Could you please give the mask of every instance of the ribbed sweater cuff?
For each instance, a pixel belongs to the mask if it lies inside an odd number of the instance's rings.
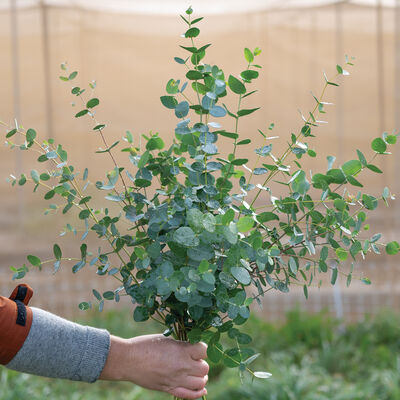
[[[17,354],[5,367],[35,375],[89,382],[97,381],[104,367],[110,347],[110,335],[107,331],[76,324],[45,311],[32,307],[33,316],[31,329],[24,344]]]

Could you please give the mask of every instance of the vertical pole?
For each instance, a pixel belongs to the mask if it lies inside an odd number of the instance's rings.
[[[381,136],[385,128],[385,90],[384,67],[384,50],[383,27],[383,21],[382,2],[381,0],[377,0],[376,7],[376,48],[377,70],[377,88],[378,110],[378,128],[379,130],[375,136]],[[383,227],[384,231],[387,235],[391,235],[391,225],[389,222],[388,218],[383,218]],[[382,162],[383,171],[388,171],[388,165],[386,157],[383,157]],[[387,178],[384,173],[382,181],[382,186],[387,186]],[[386,258],[385,262],[385,266],[389,267],[389,262]],[[381,211],[382,216],[388,215],[385,211]],[[393,301],[393,296],[389,296],[389,301]],[[388,282],[391,283],[392,281],[388,275]]]
[[[310,65],[309,69],[310,87],[314,92],[316,89],[316,78],[317,74],[316,61],[318,59],[318,55],[317,51],[318,43],[317,38],[318,40],[318,12],[316,8],[309,9],[310,23],[310,30],[309,28],[310,36]]]
[[[290,63],[292,69],[291,73],[292,79],[291,91],[291,95],[293,102],[293,111],[297,110],[300,107],[298,94],[299,94],[298,76],[298,72],[296,67],[297,65],[297,59],[295,51],[299,48],[300,43],[299,42],[299,29],[297,23],[297,16],[298,11],[293,11],[291,17],[291,24],[290,28],[291,42],[293,47],[291,53],[292,57],[293,57]]]
[[[336,91],[336,142],[337,150],[336,148],[337,162],[341,164],[345,158],[344,149],[345,151],[344,142],[344,136],[345,138],[343,117],[344,109],[343,100],[344,102],[343,88],[339,87]],[[341,65],[344,58],[343,49],[343,1],[340,1],[335,4],[335,36],[336,52],[335,56],[337,64]],[[340,285],[340,280],[338,280],[333,289],[334,302],[336,317],[341,319],[344,317],[343,312],[343,303]]]
[[[338,278],[333,288],[335,310],[335,314],[336,318],[342,321],[344,317],[343,303],[341,287],[340,280],[340,276],[338,276]]]
[[[343,103],[344,98],[343,93],[343,88],[340,87],[336,92],[336,126],[337,162],[342,163],[345,157],[344,152],[344,134],[343,111],[344,110]],[[343,1],[340,1],[335,4],[335,35],[336,53],[335,57],[338,64],[342,63],[344,57],[343,50]]]
[[[394,12],[395,18],[395,47],[394,51],[395,55],[394,60],[395,64],[394,68],[395,74],[394,80],[395,78],[394,102],[395,110],[394,108],[395,118],[395,127],[396,131],[400,130],[400,0],[396,0],[395,8]],[[396,231],[400,231],[400,207],[397,203],[397,224]],[[397,179],[397,186],[395,190],[398,197],[400,196],[400,179]],[[396,157],[398,161],[394,165],[400,165],[400,158],[398,154]]]
[[[376,33],[377,39],[376,43],[377,47],[376,49],[377,61],[377,75],[378,95],[379,125],[379,134],[383,134],[385,123],[385,99],[384,94],[385,90],[384,69],[384,51],[383,28],[382,5],[381,0],[377,0],[376,13]]]
[[[53,121],[53,102],[51,88],[51,78],[50,55],[50,50],[48,30],[48,8],[44,0],[40,0],[40,9],[42,25],[42,36],[43,54],[44,76],[45,103],[46,121],[46,128],[47,134],[49,138],[54,138]]]
[[[262,48],[261,43],[262,39],[261,35],[258,35],[257,38],[260,38],[260,42],[259,46],[261,47],[264,54],[265,59],[264,74],[265,84],[264,88],[265,94],[265,106],[264,110],[268,121],[271,122],[271,117],[269,113],[269,99],[268,95],[269,91],[269,83],[268,79],[269,75],[269,49],[268,45],[269,41],[269,18],[270,12],[268,8],[260,15],[256,17],[264,23],[257,23],[259,32],[265,30],[265,38]]]
[[[376,47],[377,69],[377,85],[378,111],[379,115],[378,126],[379,132],[376,134],[381,136],[385,129],[385,88],[384,65],[384,50],[383,27],[382,2],[381,0],[377,0],[376,11]],[[384,171],[388,169],[386,157],[383,157],[382,162]],[[384,173],[383,180],[383,185],[387,186],[387,178]],[[385,230],[387,231],[389,228],[387,223],[387,219],[385,219]]]
[[[20,65],[19,54],[18,29],[17,0],[10,0],[10,1],[11,43],[12,76],[13,86],[13,110],[15,119],[19,125],[20,121],[19,120],[21,116],[20,91]],[[19,187],[16,193],[17,197],[17,201],[18,229],[19,234],[21,234],[23,230],[23,225],[25,210],[25,205],[23,193],[23,187]],[[22,152],[17,150],[15,153],[16,155],[15,162],[16,174],[17,178],[21,175],[23,168],[23,163]]]

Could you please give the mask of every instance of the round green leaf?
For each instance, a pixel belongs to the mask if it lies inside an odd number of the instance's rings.
[[[6,134],[6,138],[10,138],[11,137],[17,133],[17,129],[13,129],[7,132],[9,133]]]
[[[80,210],[79,217],[79,218],[83,220],[89,217],[90,215],[90,211],[86,209],[85,209],[81,211]]]
[[[40,180],[44,181],[48,181],[50,179],[50,175],[46,173],[42,173],[41,175],[40,173]]]
[[[239,282],[244,285],[249,285],[251,281],[251,278],[249,273],[246,268],[242,267],[232,267],[230,271],[234,278]]]
[[[215,276],[210,272],[206,272],[202,275],[202,279],[207,283],[211,285],[214,285],[215,283]]]
[[[319,267],[322,273],[323,272],[327,272],[328,268],[328,267],[325,261],[321,259],[319,261]]]
[[[202,330],[199,328],[195,328],[188,332],[188,335],[187,335],[190,342],[191,344],[200,342],[202,333]]]
[[[202,52],[199,52],[192,54],[191,59],[192,64],[195,65],[199,64],[200,61],[205,57],[206,53],[205,51],[200,51]]]
[[[91,304],[88,302],[81,302],[78,307],[79,307],[79,309],[84,311],[89,309],[91,308]]]
[[[367,161],[365,157],[361,151],[357,149],[357,151],[358,157],[360,161],[362,164],[362,166],[366,166],[367,165]]]
[[[53,190],[48,191],[44,196],[44,199],[47,200],[49,200],[54,197],[55,193],[55,191]]]
[[[255,79],[259,76],[259,72],[257,71],[251,70],[247,70],[240,73],[241,77],[245,80],[252,81],[250,80]]]
[[[258,221],[258,222],[263,223],[268,222],[274,220],[278,220],[279,222],[279,216],[271,212],[264,212],[262,213],[261,213],[256,217]]]
[[[383,153],[386,151],[387,147],[387,146],[383,139],[381,138],[377,138],[372,141],[371,146],[374,151],[378,153]]]
[[[76,114],[75,113],[75,118],[78,118],[83,116],[87,114],[90,111],[87,109],[83,109],[85,110],[82,110]]]
[[[186,101],[181,101],[175,108],[175,113],[176,117],[181,118],[182,118],[186,117],[189,112],[189,103]]]
[[[62,252],[59,246],[60,245],[54,244],[53,249],[53,251],[54,255],[57,260],[60,260],[62,256]]]
[[[235,214],[234,210],[230,208],[231,209],[228,209],[222,217],[222,223],[223,225],[227,225],[231,222],[233,221]]]
[[[26,181],[26,177],[24,173],[23,175],[22,173],[21,178],[19,178],[18,185],[22,186],[25,185]]]
[[[311,149],[310,148],[307,152],[309,156],[314,158],[315,156],[316,158],[317,153],[313,150]]]
[[[366,209],[371,210],[373,210],[377,208],[378,204],[378,200],[373,196],[365,194],[363,194],[362,198],[362,202],[366,208]]]
[[[176,97],[170,96],[161,96],[160,98],[161,102],[166,108],[173,109],[177,106],[178,102],[175,98]]]
[[[367,164],[366,167],[372,171],[376,173],[383,173],[383,171],[376,166],[372,164]]]
[[[78,73],[79,72],[75,71],[73,72],[69,75],[68,80],[70,80],[70,81],[74,79],[78,74]]]
[[[196,70],[191,70],[186,73],[186,75],[187,79],[192,80],[198,80],[203,78],[203,74],[200,72]]]
[[[237,223],[237,228],[239,232],[246,232],[250,230],[254,225],[254,221],[252,217],[248,216],[244,216],[239,219]]]
[[[353,175],[360,171],[362,169],[362,165],[360,161],[358,160],[350,160],[342,165],[342,169],[345,175]]]
[[[213,106],[209,111],[210,115],[214,116],[215,117],[224,117],[226,115],[226,111],[223,107],[219,106]]]
[[[209,269],[209,262],[208,264],[207,260],[202,260],[199,265],[198,269],[200,273],[203,273],[208,271]]]
[[[95,131],[100,131],[106,127],[106,125],[104,124],[100,124],[96,125],[93,129]],[[110,149],[109,147],[108,152]]]
[[[239,166],[245,164],[250,160],[247,159],[234,159],[236,160],[232,160],[231,164],[234,165]]]
[[[390,255],[394,255],[398,253],[400,250],[400,246],[398,242],[396,241],[391,241],[393,242],[389,242],[386,246],[386,253]]]
[[[326,175],[329,177],[328,183],[330,183],[330,179],[333,183],[341,184],[346,182],[346,177],[344,173],[341,169],[330,169],[327,173]]]
[[[208,359],[214,363],[218,363],[222,358],[223,354],[223,349],[221,344],[217,343],[210,343],[208,346],[207,351],[207,355]]]
[[[199,29],[195,27],[188,29],[185,33],[185,37],[188,38],[192,38],[197,37],[200,33],[200,29]]]
[[[133,317],[136,322],[140,322],[148,320],[150,316],[147,308],[141,306],[137,306],[139,307],[136,307],[134,312]]]
[[[173,236],[175,242],[185,247],[194,247],[198,245],[199,241],[192,229],[188,227],[179,227],[175,232]]]
[[[33,266],[40,267],[41,263],[41,261],[39,257],[32,255],[28,255],[27,258],[28,260]]]
[[[253,59],[254,61],[254,56],[250,49],[246,48],[244,50],[244,54],[245,58],[248,63],[252,63]]]
[[[209,88],[203,84],[199,82],[192,82],[192,87],[194,91],[199,93],[203,95],[205,95],[208,91],[209,93]]]
[[[29,142],[33,142],[36,137],[36,131],[33,129],[28,129],[26,133],[26,140]]]
[[[178,57],[174,57],[175,62],[177,62],[179,64],[185,64],[185,60],[182,60],[184,59]]]
[[[164,148],[164,142],[160,137],[156,136],[155,136],[151,138],[150,138],[146,145],[146,150],[152,151],[157,149],[160,150]]]
[[[89,100],[86,105],[87,108],[92,108],[96,107],[99,103],[99,99],[97,98],[93,98]]]
[[[324,261],[327,259],[329,250],[327,246],[323,246],[320,253],[320,259]]]
[[[340,261],[345,261],[348,257],[348,253],[345,249],[341,248],[337,248],[336,250],[336,254]]]
[[[362,278],[361,277],[361,281],[365,284],[368,285],[372,285],[370,284],[372,283],[370,279],[366,277]]]
[[[210,232],[214,232],[215,231],[216,221],[215,217],[211,213],[207,213],[202,216],[202,223],[206,231]]]
[[[187,211],[187,219],[188,223],[192,229],[196,232],[201,232],[203,229],[203,224],[202,222],[203,214],[199,209],[195,208],[192,208]]]
[[[228,85],[233,92],[237,94],[242,94],[246,93],[246,89],[244,84],[238,79],[231,75],[230,74],[228,81]]]
[[[173,79],[170,79],[167,84],[166,86],[166,90],[168,94],[177,94],[179,90],[179,80],[178,82]]]
[[[259,108],[258,106],[257,108],[249,109],[243,109],[238,111],[237,114],[240,117],[248,115],[258,110]]]
[[[341,198],[338,198],[334,200],[334,206],[337,210],[342,211],[346,208],[347,203]]]
[[[115,295],[113,291],[107,291],[103,293],[103,297],[108,300],[114,300]]]
[[[394,135],[388,135],[385,139],[388,144],[396,144],[397,140],[397,137]]]
[[[80,93],[80,87],[73,87],[71,91],[71,93],[75,95],[79,95]]]

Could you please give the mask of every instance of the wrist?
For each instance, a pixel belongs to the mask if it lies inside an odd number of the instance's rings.
[[[112,380],[125,381],[129,380],[129,369],[133,366],[128,362],[131,358],[131,339],[125,339],[110,335],[110,348],[105,365],[99,379],[104,380]]]

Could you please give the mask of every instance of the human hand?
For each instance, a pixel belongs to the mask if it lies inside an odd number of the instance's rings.
[[[207,394],[205,387],[208,380],[209,365],[203,360],[207,357],[206,352],[207,346],[203,343],[192,344],[185,342],[180,342],[159,333],[158,335],[146,335],[128,339],[122,339],[111,335],[111,345],[108,357],[100,378],[104,380],[119,380],[130,381],[145,388],[165,392],[177,397],[188,399],[197,399]]]

